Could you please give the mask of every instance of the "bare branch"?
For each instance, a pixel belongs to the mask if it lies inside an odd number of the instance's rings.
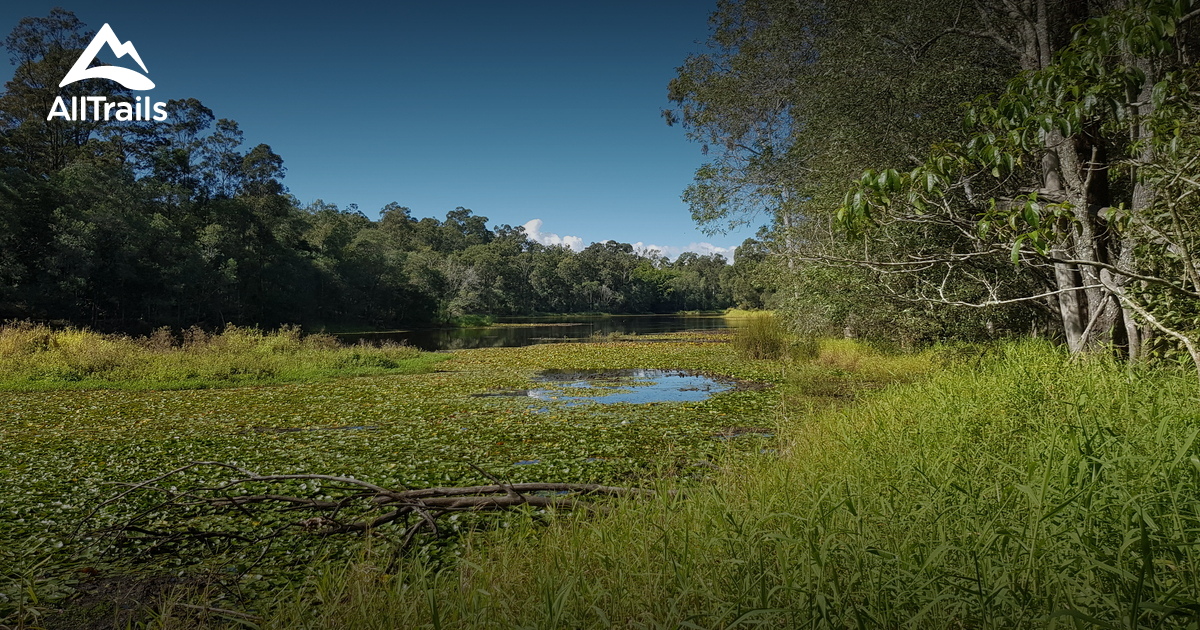
[[[471,466],[496,483],[489,485],[394,490],[352,477],[317,474],[260,475],[231,464],[219,462],[194,462],[142,482],[117,484],[126,488],[100,505],[107,506],[140,492],[164,495],[165,499],[148,508],[139,509],[121,524],[102,530],[113,538],[152,544],[150,549],[191,541],[211,547],[211,540],[252,544],[276,538],[288,530],[300,529],[322,535],[371,532],[410,515],[419,517],[415,524],[405,526],[402,545],[406,545],[422,530],[438,535],[438,518],[452,512],[504,511],[526,506],[547,509],[605,511],[607,507],[578,499],[587,496],[630,497],[656,495],[652,490],[591,484],[555,483],[551,482],[505,483],[477,466]],[[209,516],[213,510],[237,510],[250,519],[256,514],[247,510],[252,506],[262,509],[276,507],[279,513],[299,511],[318,514],[259,535],[198,529],[188,524],[196,518]],[[237,495],[227,491],[248,484],[275,484],[294,481],[330,482],[343,485],[346,495],[332,499],[273,492]],[[164,487],[163,480],[202,466],[223,468],[245,475],[211,487],[177,489]],[[173,528],[150,528],[141,524],[152,515],[161,523],[175,523]],[[352,520],[339,520],[338,515],[345,510]],[[98,508],[90,513],[85,521],[97,513]]]
[[[1106,270],[1132,279],[1139,280],[1165,287],[1185,295],[1196,298],[1200,298],[1200,293],[1189,290],[1161,277],[1144,275],[1111,264],[1093,260],[1056,258],[1051,256],[1044,256],[1038,255],[1050,262],[1056,263],[1088,266]]]

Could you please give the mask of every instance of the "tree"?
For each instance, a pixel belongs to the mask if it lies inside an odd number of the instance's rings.
[[[59,83],[94,35],[72,12],[55,7],[45,18],[23,18],[5,40],[5,46],[16,69],[0,100],[0,166],[15,166],[39,176],[47,176],[76,160],[124,159],[114,154],[118,145],[107,142],[110,136],[118,133],[122,123],[88,120],[70,121],[59,118],[47,121],[47,116],[56,97],[61,95],[65,100],[84,95],[129,96],[129,91],[111,81],[90,79],[59,88]]]
[[[389,203],[375,222],[352,205],[342,208],[319,200],[305,207],[286,191],[284,159],[264,143],[245,149],[241,127],[192,97],[167,102],[168,121],[99,123],[46,120],[48,103],[60,92],[56,85],[92,35],[74,15],[56,8],[48,17],[24,19],[5,42],[17,70],[0,99],[0,316],[57,320],[128,332],[145,332],[164,325],[176,327],[290,323],[389,327],[425,323],[461,315],[594,310],[654,311],[680,304],[708,304],[718,293],[710,284],[719,262],[691,259],[677,270],[663,259],[635,252],[630,244],[598,243],[581,253],[531,242],[521,227],[488,227],[488,219],[460,206],[441,219],[413,217],[409,208]],[[116,84],[103,80],[69,85],[63,93],[105,93]],[[696,281],[674,288],[670,281],[685,276]]]
[[[1194,272],[1194,211],[1189,180],[1195,181],[1191,156],[1198,101],[1189,88],[1197,78],[1191,59],[1197,49],[1192,2],[1134,1],[1082,25],[1070,45],[1015,78],[998,98],[976,101],[966,120],[975,133],[967,141],[940,145],[927,161],[908,173],[892,170],[866,173],[847,196],[841,219],[852,230],[883,223],[914,225],[937,223],[955,225],[963,236],[955,248],[910,252],[909,266],[937,260],[950,279],[964,259],[1006,255],[1042,280],[1043,291],[1016,295],[1008,300],[1045,300],[1056,308],[1070,350],[1078,352],[1116,345],[1136,360],[1147,347],[1151,329],[1164,333],[1183,345],[1200,368],[1194,320],[1182,327],[1167,325],[1168,305],[1200,299]],[[989,283],[992,302],[1002,300],[999,283]],[[1165,291],[1173,300],[1157,299]]]
[[[781,0],[726,0],[718,4],[707,52],[689,57],[668,89],[676,108],[665,112],[668,123],[681,123],[710,157],[684,195],[700,225],[710,231],[765,218],[769,234],[763,241],[784,265],[789,282],[817,273],[824,286],[881,286],[873,271],[858,265],[835,264],[834,259],[853,259],[859,248],[839,234],[833,217],[847,182],[872,163],[898,168],[914,164],[930,145],[958,129],[959,103],[1000,85],[1019,67],[1019,60],[998,42],[994,31],[1015,29],[1010,16],[998,14],[991,5],[950,0],[927,2],[785,2]],[[845,318],[857,310],[821,302],[828,294],[804,292],[794,283],[779,292],[780,303],[793,313],[804,311]],[[901,312],[914,307],[913,281],[899,278],[871,297],[888,311]],[[945,241],[954,234],[930,229],[921,234],[890,233],[894,251],[901,255],[909,246],[906,239]],[[852,323],[843,319],[824,323],[839,328]]]

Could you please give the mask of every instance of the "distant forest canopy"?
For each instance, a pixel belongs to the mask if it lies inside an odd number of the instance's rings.
[[[306,206],[286,192],[284,160],[265,143],[245,149],[237,122],[220,118],[196,99],[169,101],[166,123],[45,120],[55,96],[98,95],[133,101],[132,94],[109,80],[92,80],[56,87],[94,34],[73,13],[55,8],[47,17],[23,19],[4,42],[16,71],[0,100],[0,319],[57,320],[109,330],[141,331],[160,326],[299,323],[308,326],[390,326],[448,320],[460,315],[595,312],[643,313],[762,306],[765,293],[752,270],[765,254],[749,241],[731,266],[719,255],[682,254],[675,261],[616,242],[596,243],[580,252],[530,241],[520,226],[487,227],[487,218],[460,207],[440,219],[413,217],[408,208],[390,203],[375,221],[356,210],[318,201]]]

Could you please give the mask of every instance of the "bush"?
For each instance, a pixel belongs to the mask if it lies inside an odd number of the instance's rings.
[[[798,361],[813,360],[819,356],[820,348],[819,340],[814,336],[801,336],[792,342],[790,348],[790,355],[793,360]]]
[[[733,342],[734,347],[741,357],[752,360],[767,359],[778,359],[783,358],[788,347],[788,333],[782,324],[772,315],[747,318],[745,323],[736,329]]]
[[[449,322],[452,326],[467,328],[476,327],[487,327],[495,324],[495,320],[492,316],[486,315],[479,315],[469,314],[451,318]]]
[[[426,354],[402,344],[344,346],[333,337],[323,334],[304,336],[298,326],[286,326],[274,332],[230,325],[218,334],[210,334],[194,326],[182,332],[181,345],[169,329],[159,328],[148,337],[132,338],[121,335],[104,335],[84,329],[53,329],[44,325],[22,322],[0,326],[0,389],[34,389],[115,387],[126,388],[190,388],[305,380],[335,375],[362,375],[379,373],[427,371],[428,364],[441,359],[438,355]]]

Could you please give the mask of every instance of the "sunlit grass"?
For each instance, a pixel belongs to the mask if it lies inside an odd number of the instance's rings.
[[[802,335],[789,330],[783,322],[770,311],[742,311],[748,315],[734,317],[734,330],[732,345],[742,359],[753,361],[758,360],[774,360],[789,359],[793,361],[807,361],[818,357],[822,353],[821,342],[811,335]]]
[[[748,360],[775,359],[781,359],[786,355],[791,336],[785,327],[778,319],[771,315],[746,318],[735,329],[732,344],[741,357]]]
[[[722,316],[731,319],[746,319],[764,317],[769,317],[773,315],[773,311],[767,310],[752,310],[736,308],[729,308],[724,311]]]
[[[165,328],[143,338],[103,334],[77,328],[55,329],[39,324],[17,323],[0,326],[0,389],[32,391],[62,389],[116,388],[123,389],[187,389],[313,380],[334,375],[345,376],[429,371],[430,365],[445,357],[396,344],[345,346],[328,334],[303,335],[298,327],[287,327],[274,331],[228,326],[219,334],[209,334],[195,328],[184,331],[178,339]]]

